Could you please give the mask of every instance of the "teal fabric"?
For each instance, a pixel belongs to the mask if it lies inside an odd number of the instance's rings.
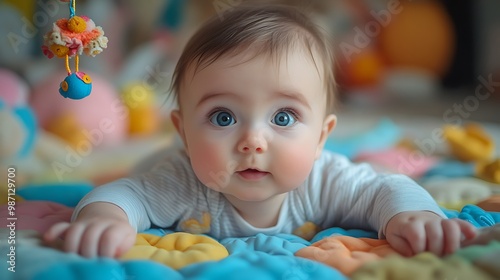
[[[50,248],[19,242],[16,248],[16,273],[7,270],[8,262],[0,262],[0,279],[41,279],[66,279],[70,280],[83,279],[95,280],[104,279],[130,280],[147,279],[271,279],[347,279],[341,273],[334,269],[321,263],[293,256],[295,252],[325,237],[335,235],[376,238],[376,232],[354,229],[347,229],[332,227],[319,232],[310,242],[291,234],[281,234],[274,236],[259,234],[250,237],[228,238],[218,241],[229,250],[230,255],[226,258],[216,262],[206,262],[193,264],[176,271],[164,265],[150,261],[124,261],[106,258],[87,259],[74,254],[69,254]],[[61,203],[67,206],[74,206],[93,186],[87,183],[73,184],[57,184],[27,187],[19,190],[19,194],[28,200],[44,200]],[[464,219],[479,227],[491,226],[500,222],[500,213],[494,212],[487,212],[474,205],[467,205],[460,211],[456,211],[443,209],[448,217]],[[473,246],[469,249],[465,249],[458,255],[467,259],[479,257],[483,252],[490,252],[498,249],[498,242],[494,248],[478,249]],[[10,248],[4,236],[0,241],[0,254],[4,256],[9,253]],[[161,236],[172,233],[170,229],[150,229],[144,232]]]
[[[365,132],[359,134],[342,137],[337,137],[334,132],[327,140],[325,144],[325,149],[334,152],[344,155],[351,159],[352,159],[362,151],[380,151],[394,146],[401,138],[401,131],[397,125],[391,120],[387,118],[383,118],[372,128]]]
[[[75,207],[78,203],[86,194],[92,190],[94,186],[90,183],[86,182],[81,182],[79,183],[62,183],[40,184],[34,184],[26,185],[16,190],[16,193],[26,200],[37,200],[48,201],[62,204],[69,207]]]

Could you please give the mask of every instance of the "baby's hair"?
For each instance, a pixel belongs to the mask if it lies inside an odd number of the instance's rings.
[[[246,6],[242,5],[224,13],[223,18],[214,17],[203,26],[191,37],[179,59],[172,77],[171,91],[177,101],[181,86],[184,81],[188,68],[194,66],[195,72],[200,68],[206,67],[223,56],[236,55],[251,47],[255,49],[255,55],[266,54],[276,57],[287,52],[299,43],[303,45],[311,55],[312,60],[318,69],[318,64],[323,66],[323,75],[327,97],[327,113],[333,111],[336,87],[333,70],[334,62],[332,46],[324,32],[305,15],[297,9],[289,6]],[[315,61],[314,51],[321,61]]]

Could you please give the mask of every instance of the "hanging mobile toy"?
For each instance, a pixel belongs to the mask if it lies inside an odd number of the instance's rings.
[[[63,97],[73,99],[81,99],[90,95],[92,88],[92,81],[89,75],[79,71],[79,57],[82,53],[94,57],[107,48],[108,38],[104,36],[104,32],[100,26],[96,26],[93,20],[85,16],[75,16],[76,4],[76,0],[59,0],[62,2],[69,2],[70,17],[57,20],[53,25],[52,31],[48,32],[44,37],[44,44],[42,47],[43,54],[50,59],[55,56],[65,59],[66,68],[68,75],[60,84],[59,92]],[[70,58],[75,58],[75,72],[71,72],[69,61]]]

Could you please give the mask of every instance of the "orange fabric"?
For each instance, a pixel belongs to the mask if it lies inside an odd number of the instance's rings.
[[[358,238],[347,236],[331,236],[323,239],[315,243],[296,252],[296,256],[310,259],[316,261],[321,262],[334,268],[346,275],[349,275],[362,265],[368,262],[378,260],[392,254],[399,254],[393,249],[392,249],[386,240],[382,240],[366,238]]]
[[[69,30],[67,26],[68,20],[67,18],[63,18],[56,21],[56,25],[61,29],[61,34],[64,36],[71,38],[76,38],[82,41],[82,46],[85,46],[84,47],[88,45],[90,41],[94,40],[100,36],[101,35],[100,31],[95,28],[93,30],[86,32],[79,33],[75,33]]]
[[[485,210],[486,211],[496,212],[500,212],[500,195],[493,195],[488,198],[477,203],[476,205]]]

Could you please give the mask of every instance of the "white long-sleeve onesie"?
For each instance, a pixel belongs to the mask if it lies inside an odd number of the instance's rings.
[[[227,237],[250,236],[259,233],[269,234],[290,233],[310,221],[321,228],[338,227],[377,230],[380,236],[384,236],[386,224],[396,214],[406,211],[430,211],[446,217],[431,196],[411,179],[402,175],[378,174],[367,164],[353,164],[345,157],[325,151],[315,163],[311,173],[303,184],[296,189],[288,193],[281,208],[277,224],[269,228],[256,228],[245,221],[237,212],[223,195],[208,188],[199,181],[192,170],[189,159],[183,149],[170,153],[153,171],[131,178],[121,179],[96,188],[81,200],[73,214],[73,221],[84,206],[94,202],[107,202],[117,205],[125,211],[131,225],[139,231],[155,226],[164,228],[171,227],[180,231],[189,231],[190,225],[197,222],[204,228],[204,232],[218,239]]]

